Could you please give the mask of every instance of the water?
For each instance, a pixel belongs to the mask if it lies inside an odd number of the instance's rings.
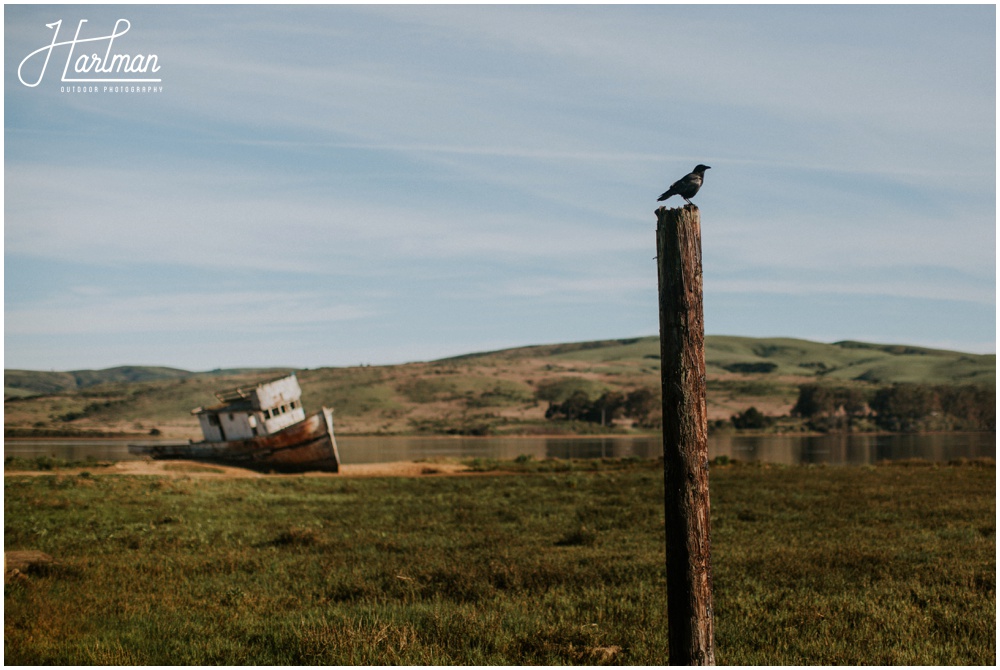
[[[784,464],[872,464],[885,460],[922,459],[934,462],[944,462],[959,458],[996,457],[996,433],[935,433],[931,434],[910,434],[876,435],[850,434],[811,436],[737,436],[731,435],[713,436],[710,440],[710,457],[722,455],[741,461],[755,461]]]
[[[824,463],[833,465],[854,464],[872,464],[880,461],[917,458],[938,462],[961,458],[996,457],[996,437],[995,433],[940,433],[936,434],[875,435],[773,436],[713,435],[709,441],[709,457],[725,456],[742,461],[757,461],[780,464]],[[529,455],[537,459],[547,458],[658,457],[662,452],[661,437],[646,437],[607,436],[603,437],[511,437],[498,438],[444,437],[337,437],[342,463],[352,464],[414,460],[437,457],[513,459],[520,455]],[[89,457],[106,460],[128,460],[139,458],[128,453],[128,440],[23,440],[7,439],[4,443],[4,456],[32,457],[47,455],[72,460],[82,460]]]

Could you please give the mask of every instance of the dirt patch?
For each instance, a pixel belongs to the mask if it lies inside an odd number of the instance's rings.
[[[23,550],[19,551],[5,551],[4,555],[5,571],[16,570],[22,572],[26,572],[36,566],[41,565],[45,565],[53,563],[52,557],[40,551],[32,550]]]
[[[396,462],[391,463],[351,464],[341,466],[341,475],[347,477],[403,476],[407,477],[453,475],[469,472],[467,466],[457,463]]]
[[[4,581],[5,585],[10,582],[19,581],[27,581],[29,575],[38,574],[45,574],[58,565],[49,555],[37,550],[22,550],[18,551],[4,551]]]

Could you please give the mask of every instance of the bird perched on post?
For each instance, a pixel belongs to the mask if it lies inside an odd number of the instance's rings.
[[[704,182],[704,171],[711,167],[699,163],[691,173],[672,184],[669,189],[660,196],[656,201],[663,201],[674,195],[679,195],[689,204],[693,204],[690,200],[699,190]]]

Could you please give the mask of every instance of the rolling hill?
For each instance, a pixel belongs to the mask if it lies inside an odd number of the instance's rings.
[[[595,397],[608,390],[628,391],[659,386],[659,341],[654,337],[530,346],[401,365],[297,370],[307,410],[324,405],[335,408],[340,433],[465,432],[525,432],[553,430],[543,417],[549,402],[560,402],[577,389]],[[848,341],[828,344],[796,339],[713,336],[706,337],[709,418],[724,419],[751,406],[773,416],[789,413],[802,383],[871,386],[907,382],[956,385],[973,384],[995,387],[995,355],[979,355],[902,345],[885,345]],[[159,367],[121,367],[97,371],[52,372],[5,370],[5,431],[7,435],[108,433],[157,434],[169,437],[198,437],[198,427],[189,409],[214,402],[213,391],[285,373],[278,369],[248,369],[195,372]]]
[[[5,398],[47,394],[73,391],[105,383],[125,383],[179,378],[189,376],[190,372],[173,368],[132,366],[124,366],[101,370],[85,370],[62,372],[51,371],[5,370],[4,386]]]

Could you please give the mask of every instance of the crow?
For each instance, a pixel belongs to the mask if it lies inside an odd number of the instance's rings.
[[[691,173],[672,184],[669,189],[660,196],[656,201],[663,201],[674,195],[679,195],[689,204],[693,204],[690,200],[699,190],[703,183],[705,170],[710,169],[710,167],[699,163]]]

